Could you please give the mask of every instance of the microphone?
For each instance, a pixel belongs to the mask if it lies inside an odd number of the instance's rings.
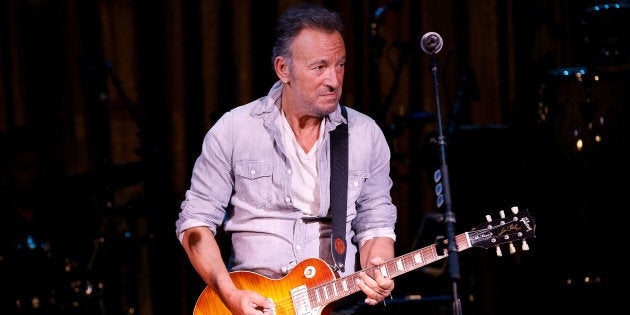
[[[420,41],[420,46],[423,51],[427,54],[431,55],[436,54],[442,49],[443,43],[443,39],[438,33],[434,32],[426,32],[422,37]]]

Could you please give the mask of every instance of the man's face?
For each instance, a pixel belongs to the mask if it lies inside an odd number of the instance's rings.
[[[345,45],[342,37],[337,31],[329,34],[321,31],[310,29],[303,29],[295,39],[291,47],[292,55],[292,63],[289,69],[291,89],[293,97],[292,101],[299,111],[305,114],[322,117],[334,111],[341,96],[345,69],[346,55]]]

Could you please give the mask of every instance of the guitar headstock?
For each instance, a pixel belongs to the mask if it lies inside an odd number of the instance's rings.
[[[512,207],[510,215],[506,216],[503,210],[500,211],[500,217],[494,220],[489,216],[485,216],[488,222],[478,225],[473,231],[469,232],[471,246],[486,248],[496,247],[498,256],[502,255],[499,245],[505,244],[509,244],[511,253],[515,253],[514,241],[522,241],[522,250],[528,250],[529,248],[526,239],[535,237],[536,223],[527,210],[519,210],[518,207]]]

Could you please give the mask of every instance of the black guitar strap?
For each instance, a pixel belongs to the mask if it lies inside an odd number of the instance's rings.
[[[332,254],[335,265],[341,271],[345,271],[345,260],[347,244],[346,239],[347,202],[348,168],[348,125],[342,123],[335,128],[331,133],[331,169],[330,188],[331,200],[332,222],[332,233],[331,240]],[[345,106],[340,106],[342,114],[347,121],[347,114]]]

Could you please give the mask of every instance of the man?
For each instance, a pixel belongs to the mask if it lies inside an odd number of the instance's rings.
[[[290,9],[279,21],[272,57],[273,66],[279,79],[266,96],[228,112],[210,129],[204,140],[201,154],[195,163],[190,188],[186,193],[176,225],[176,232],[194,268],[207,285],[233,314],[271,314],[276,305],[260,293],[236,287],[228,272],[251,271],[272,279],[279,279],[287,275],[299,262],[311,257],[320,258],[333,267],[331,243],[330,183],[331,179],[331,132],[342,124],[348,124],[348,175],[347,206],[345,268],[336,270],[341,276],[379,265],[394,257],[396,209],[391,200],[390,153],[383,133],[371,118],[347,107],[347,119],[343,116],[339,102],[342,91],[346,53],[340,16],[319,6],[309,5]],[[374,305],[389,297],[395,283],[376,268],[372,278],[362,271],[355,284],[366,295],[365,304]],[[228,267],[224,265],[220,247],[214,237],[221,226],[230,238],[232,247]],[[360,266],[355,263],[358,254]]]

